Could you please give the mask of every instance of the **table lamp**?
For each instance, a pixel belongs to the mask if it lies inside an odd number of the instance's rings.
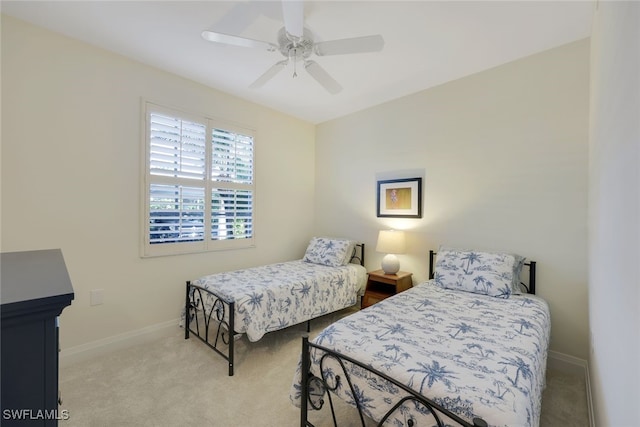
[[[405,234],[403,231],[389,230],[383,230],[379,232],[376,249],[377,252],[386,253],[382,260],[381,266],[385,274],[396,274],[400,268],[400,264],[396,254],[401,254],[405,252]]]

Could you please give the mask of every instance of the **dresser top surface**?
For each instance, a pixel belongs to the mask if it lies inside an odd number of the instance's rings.
[[[0,254],[0,303],[3,305],[66,295],[70,295],[73,300],[73,289],[61,249],[51,249],[49,250],[42,250],[18,252],[6,252]]]

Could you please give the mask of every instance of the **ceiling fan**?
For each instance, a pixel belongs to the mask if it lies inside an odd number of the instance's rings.
[[[312,55],[322,56],[374,52],[382,50],[385,41],[381,35],[375,35],[319,42],[315,42],[313,34],[310,30],[304,27],[304,6],[303,1],[282,0],[284,27],[280,29],[277,35],[277,44],[248,38],[205,30],[201,36],[206,40],[227,45],[264,49],[271,52],[279,51],[286,59],[277,62],[248,87],[256,89],[261,87],[286,67],[292,61],[294,65],[294,72],[293,77],[297,77],[296,64],[302,62],[306,71],[331,94],[338,94],[342,89],[341,85],[332,77],[316,62],[308,58]]]

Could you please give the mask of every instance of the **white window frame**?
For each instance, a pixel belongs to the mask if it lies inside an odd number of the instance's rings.
[[[224,250],[247,248],[255,246],[255,215],[256,197],[255,174],[255,130],[245,126],[236,124],[223,120],[208,117],[202,114],[189,113],[176,109],[165,107],[152,102],[143,100],[142,105],[143,124],[144,128],[142,146],[142,160],[143,164],[141,200],[141,257],[151,257]],[[203,179],[166,176],[151,174],[150,131],[151,114],[157,113],[192,122],[206,125],[205,150],[205,169]],[[186,187],[204,188],[204,235],[203,240],[184,242],[150,243],[151,201],[151,186],[155,184],[179,185]],[[212,133],[214,129],[219,129],[244,136],[251,137],[253,141],[253,167],[251,183],[227,182],[212,179]],[[212,236],[212,209],[211,194],[213,189],[243,190],[251,192],[251,223],[252,231],[249,237],[214,240]]]

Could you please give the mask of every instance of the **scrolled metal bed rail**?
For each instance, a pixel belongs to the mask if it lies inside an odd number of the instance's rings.
[[[185,339],[189,339],[191,332],[228,362],[228,376],[234,376],[234,317],[235,302],[226,300],[207,289],[186,281],[185,308]],[[213,325],[216,333],[210,336],[210,329]],[[213,301],[207,309],[206,299]],[[223,350],[226,345],[226,352]]]
[[[317,411],[325,405],[323,397],[326,392],[328,398],[334,425],[338,427],[334,405],[331,392],[340,387],[342,378],[336,374],[333,387],[328,382],[323,368],[325,361],[331,359],[338,363],[349,389],[359,415],[362,427],[366,427],[362,404],[358,398],[349,373],[344,362],[347,361],[391,383],[403,391],[396,396],[398,400],[376,425],[380,427],[407,402],[413,402],[427,408],[433,417],[438,427],[446,427],[441,418],[442,414],[462,427],[487,427],[487,423],[482,418],[475,418],[470,423],[400,382],[379,371],[352,358],[316,344],[309,341],[308,335],[304,335],[302,339],[301,374],[301,397],[300,406],[301,412],[300,427],[315,427],[308,419],[309,406]],[[311,364],[311,357],[310,353],[312,348],[322,351],[324,355],[320,356],[320,366],[321,378],[314,375],[310,372]],[[414,426],[417,422],[410,418],[407,422],[408,427]]]

